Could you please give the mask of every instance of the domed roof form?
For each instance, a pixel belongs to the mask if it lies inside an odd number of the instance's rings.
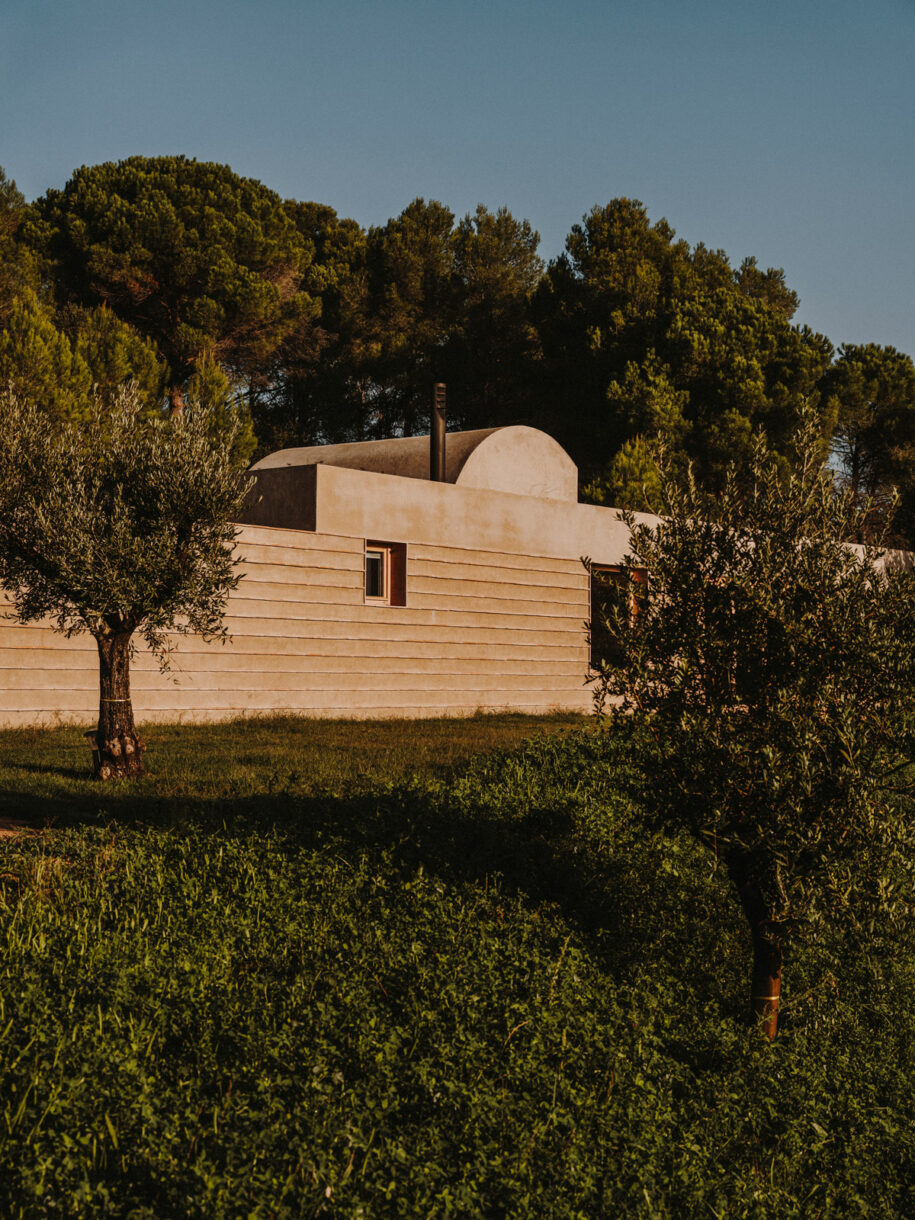
[[[555,500],[577,502],[578,469],[562,447],[546,433],[527,426],[508,426],[464,432],[453,432],[446,435],[446,481],[462,486]],[[284,449],[267,456],[252,466],[251,471],[323,464],[426,480],[430,479],[430,439],[427,435],[374,441]]]

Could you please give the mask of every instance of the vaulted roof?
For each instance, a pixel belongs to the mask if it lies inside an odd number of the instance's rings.
[[[577,467],[562,447],[544,432],[525,426],[508,426],[473,431],[448,433],[446,437],[446,482],[468,487],[573,502],[577,502]],[[424,480],[430,479],[430,441],[428,435],[331,445],[284,449],[264,457],[252,467],[252,471],[323,464]]]

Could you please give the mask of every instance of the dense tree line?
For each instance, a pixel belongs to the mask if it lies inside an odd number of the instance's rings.
[[[323,204],[288,200],[223,166],[178,157],[138,158],[78,169],[66,185],[29,204],[0,170],[0,378],[42,395],[50,410],[114,393],[126,381],[135,381],[151,410],[202,403],[218,428],[230,413],[243,423],[237,443],[246,454],[277,447],[421,432],[427,427],[430,382],[447,381],[452,428],[528,423],[551,432],[578,462],[589,499],[635,509],[657,507],[659,487],[647,444],[660,435],[675,466],[691,463],[703,486],[721,487],[730,462],[748,469],[755,442],[762,433],[787,470],[793,461],[791,440],[804,403],[819,406],[824,457],[828,454],[877,528],[898,494],[897,537],[915,543],[915,365],[891,347],[843,345],[836,350],[826,337],[792,321],[799,302],[780,269],[761,268],[753,257],[733,267],[724,251],[682,241],[664,219],[653,223],[640,202],[620,197],[593,209],[569,234],[564,253],[544,267],[530,222],[483,207],[460,219],[441,203],[417,198],[385,225],[366,229]]]

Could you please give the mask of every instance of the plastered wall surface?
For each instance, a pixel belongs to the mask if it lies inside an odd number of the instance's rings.
[[[422,716],[508,709],[542,712],[559,709],[588,711],[591,691],[584,683],[588,662],[585,624],[589,610],[588,577],[576,554],[522,553],[499,542],[490,525],[466,538],[459,529],[422,529],[418,537],[398,536],[397,527],[408,522],[377,501],[369,522],[359,516],[367,489],[345,510],[346,485],[325,486],[324,514],[339,521],[352,515],[369,528],[343,532],[299,530],[243,526],[237,543],[244,579],[229,601],[226,622],[232,637],[227,645],[207,645],[195,637],[179,637],[170,675],[163,675],[141,645],[131,671],[134,708],[139,721],[224,719],[240,715],[279,712],[326,716]],[[43,625],[17,625],[0,619],[0,724],[8,726],[73,722],[89,726],[97,719],[97,666],[94,640],[85,636],[66,639]],[[407,606],[365,604],[363,560],[366,537],[407,543]],[[391,477],[335,469],[329,475],[365,480]],[[413,482],[437,493],[446,488]],[[488,545],[467,544],[483,535]],[[318,481],[329,471],[321,466]]]

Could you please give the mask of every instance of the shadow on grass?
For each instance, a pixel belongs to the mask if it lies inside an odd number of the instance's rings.
[[[43,775],[66,779],[85,780],[91,776],[92,769],[90,765],[79,767],[62,766],[50,764],[16,762],[16,769],[30,774]],[[8,794],[0,794],[1,799]]]
[[[408,881],[419,867],[452,885],[497,883],[504,897],[522,897],[529,907],[554,906],[573,927],[590,953],[618,977],[661,955],[676,974],[683,965],[682,947],[670,931],[683,919],[684,900],[677,883],[664,875],[656,860],[629,858],[626,849],[595,851],[583,839],[567,810],[547,818],[541,809],[533,816],[496,817],[481,809],[457,807],[446,797],[406,786],[354,795],[277,792],[231,797],[177,796],[139,793],[126,782],[119,791],[110,785],[89,788],[65,799],[0,791],[0,808],[39,825],[62,828],[89,825],[138,830],[151,827],[256,838],[266,834],[279,835],[289,850],[325,851],[356,863],[362,856],[384,858],[384,868]],[[690,983],[697,982],[692,962]]]

